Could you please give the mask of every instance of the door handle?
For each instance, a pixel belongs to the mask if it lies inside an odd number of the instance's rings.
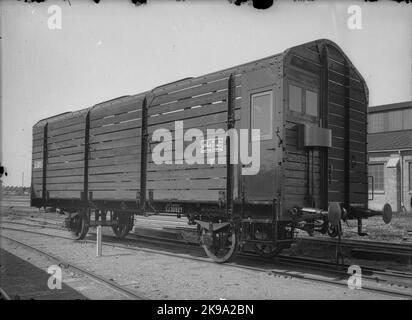
[[[275,132],[277,137],[279,141],[278,143],[278,147],[280,147],[283,143],[283,141],[280,135],[280,131],[278,126],[277,129]]]

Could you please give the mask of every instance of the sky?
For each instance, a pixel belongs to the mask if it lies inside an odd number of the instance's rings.
[[[100,102],[124,95],[135,94],[165,83],[191,76],[198,76],[282,52],[289,47],[320,38],[327,38],[337,43],[349,57],[365,79],[370,90],[370,106],[412,100],[412,6],[391,1],[368,3],[361,1],[276,1],[270,9],[258,10],[249,5],[236,6],[224,0],[188,0],[184,1],[148,0],[148,4],[136,7],[128,0],[102,0],[99,5],[90,0],[48,0],[43,3],[26,3],[14,0],[0,0],[1,20],[1,126],[0,161],[9,174],[1,179],[4,185],[21,185],[24,173],[24,185],[30,186],[31,165],[32,127],[40,119],[68,111],[83,109]],[[361,29],[349,29],[347,22],[351,15],[347,10],[352,4],[361,7]],[[47,9],[54,4],[61,8],[61,29],[49,29],[48,20],[53,15]]]

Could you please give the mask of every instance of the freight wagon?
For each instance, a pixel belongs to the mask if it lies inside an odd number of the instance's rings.
[[[293,47],[279,54],[203,76],[185,79],[157,87],[150,91],[110,100],[76,112],[69,112],[39,121],[33,128],[33,148],[31,205],[37,207],[54,206],[67,213],[66,225],[77,239],[84,238],[90,226],[109,225],[118,237],[123,237],[133,228],[134,214],[149,215],[165,212],[187,217],[189,224],[197,225],[201,244],[209,256],[218,262],[229,261],[246,242],[263,255],[273,255],[290,246],[296,229],[302,229],[311,234],[316,231],[335,236],[340,235],[340,220],[358,219],[360,233],[362,217],[383,213],[367,210],[368,198],[367,151],[366,145],[368,90],[363,78],[342,50],[333,42],[322,39]],[[390,221],[391,209],[387,205],[383,212],[385,220]],[[211,137],[206,133],[213,129],[220,133]],[[251,162],[240,161],[242,155]]]

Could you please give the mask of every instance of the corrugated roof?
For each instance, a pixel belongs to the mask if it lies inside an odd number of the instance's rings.
[[[382,112],[387,111],[403,109],[408,108],[412,108],[412,101],[407,101],[405,102],[401,102],[389,104],[384,105],[372,106],[368,108],[368,113]]]
[[[412,149],[412,130],[405,130],[401,131],[389,132],[376,133],[368,135],[368,151],[389,150]]]

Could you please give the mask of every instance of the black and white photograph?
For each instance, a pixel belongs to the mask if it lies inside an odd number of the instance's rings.
[[[412,5],[411,1],[317,0],[0,0],[0,300],[87,300],[142,300],[152,318],[203,318],[229,315],[239,319],[265,314],[258,301],[289,300],[412,300]]]

